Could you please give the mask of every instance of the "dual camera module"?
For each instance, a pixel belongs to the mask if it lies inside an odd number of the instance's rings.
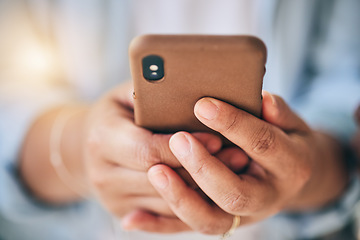
[[[146,80],[151,81],[156,81],[162,79],[164,76],[164,64],[163,60],[160,56],[154,55],[148,55],[142,59],[142,63],[143,75]]]

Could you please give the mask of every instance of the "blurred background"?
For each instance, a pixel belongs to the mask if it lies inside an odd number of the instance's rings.
[[[6,169],[16,168],[18,153],[25,133],[35,116],[45,110],[62,103],[78,101],[92,103],[107,91],[131,79],[128,60],[128,46],[132,38],[141,34],[153,33],[160,34],[244,34],[257,36],[264,40],[268,48],[267,72],[264,81],[264,89],[283,96],[297,112],[313,126],[328,130],[345,141],[351,138],[356,130],[353,113],[360,99],[358,64],[360,53],[358,46],[358,20],[335,21],[340,16],[346,15],[350,8],[344,7],[335,8],[340,1],[334,1],[216,0],[76,0],[0,0],[0,154],[1,168]],[[9,229],[23,228],[28,234],[37,234],[44,219],[48,219],[48,227],[51,232],[53,220],[61,209],[51,210],[51,215],[45,210],[28,202],[27,197],[22,188],[15,183],[14,176],[6,178],[6,172],[0,172],[0,225]],[[73,219],[66,224],[79,227],[79,237],[89,225],[79,223],[79,218],[69,213]],[[83,216],[91,216],[92,224],[97,225],[99,221],[97,213],[90,211]],[[360,220],[360,206],[350,214],[356,215]],[[112,224],[107,215],[101,225]],[[348,32],[349,37],[336,32],[340,29]],[[346,93],[341,100],[337,100],[338,92]],[[356,87],[348,83],[358,82]],[[256,230],[251,230],[249,235],[253,235]],[[60,217],[66,222],[66,216]],[[337,110],[340,114],[332,114]],[[358,219],[356,224],[360,226]]]

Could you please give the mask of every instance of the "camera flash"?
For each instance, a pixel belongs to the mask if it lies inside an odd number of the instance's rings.
[[[156,65],[150,65],[149,69],[150,67],[150,70],[155,71],[156,71],[160,68]]]
[[[157,72],[152,72],[151,75],[156,76],[157,76]]]

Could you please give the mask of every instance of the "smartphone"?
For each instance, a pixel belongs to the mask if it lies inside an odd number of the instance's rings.
[[[203,97],[212,97],[224,101],[259,117],[261,116],[262,100],[262,86],[267,54],[265,44],[259,39],[252,36],[197,35],[145,35],[134,38],[129,47],[130,66],[134,87],[134,115],[136,124],[157,133],[172,133],[182,130],[191,132],[198,131],[211,131],[197,119],[194,114],[194,107],[196,102]]]

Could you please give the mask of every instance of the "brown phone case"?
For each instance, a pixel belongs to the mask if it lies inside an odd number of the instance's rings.
[[[203,97],[207,96],[222,100],[248,112],[260,118],[262,105],[262,80],[265,73],[266,53],[266,47],[260,39],[250,36],[223,36],[201,35],[144,35],[133,39],[129,49],[131,72],[134,85],[134,111],[136,124],[156,132],[167,133],[183,130],[191,132],[198,131],[211,131],[198,121],[193,112],[195,103]],[[150,55],[160,56],[163,60],[164,77],[159,80],[153,81],[144,79],[143,64],[143,59]]]

